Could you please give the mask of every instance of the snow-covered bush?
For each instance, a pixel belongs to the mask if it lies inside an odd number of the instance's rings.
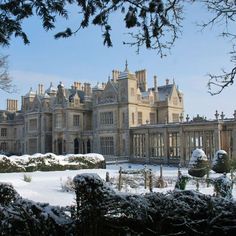
[[[78,232],[82,235],[162,235],[234,235],[235,231],[236,205],[236,201],[226,200],[222,198],[217,198],[191,191],[177,191],[164,193],[151,193],[144,195],[137,195],[117,193],[112,189],[96,174],[81,174],[74,178],[75,185],[77,206]]]
[[[24,174],[23,176],[23,180],[26,182],[31,182],[32,181],[32,177],[29,175]]]
[[[218,150],[215,154],[214,158],[212,162],[212,170],[216,172],[217,173],[226,173],[230,172],[230,162],[229,157],[226,151],[222,150]]]
[[[63,192],[73,192],[75,191],[74,182],[73,184],[73,179],[71,177],[67,177],[66,181],[62,181],[61,179],[61,188]]]
[[[76,232],[75,221],[65,213],[64,209],[59,207],[51,206],[49,204],[41,203],[36,203],[19,197],[13,202],[7,205],[0,204],[0,229],[1,235],[25,235],[29,236],[34,235],[63,235],[61,236],[70,235],[77,235]]]
[[[0,181],[0,205],[7,205],[15,201],[19,196],[18,194],[13,187],[12,184],[5,183],[1,183]]]
[[[24,172],[25,170],[25,168],[19,165],[13,160],[9,159],[11,158],[3,155],[0,155],[0,173],[18,172]]]
[[[202,149],[195,149],[192,154],[190,159],[188,172],[191,176],[198,177],[202,177],[207,174],[209,163],[207,159],[207,157],[205,153]]]
[[[69,154],[65,156],[58,156],[52,153],[42,154],[38,153],[33,155],[13,156],[7,157],[0,154],[0,172],[17,172],[48,171],[55,171],[66,170],[68,169],[73,170],[89,168],[106,168],[105,161],[103,156],[99,154]]]
[[[210,181],[213,183],[214,187],[214,191],[216,196],[219,197],[223,197],[229,199],[233,198],[232,197],[232,182],[225,174],[221,176]]]

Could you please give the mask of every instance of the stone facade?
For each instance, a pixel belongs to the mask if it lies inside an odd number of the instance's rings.
[[[227,119],[216,114],[216,119],[211,121],[198,117],[191,120],[187,117],[185,122],[183,118],[184,106],[183,93],[179,91],[175,83],[167,80],[165,85],[158,86],[157,76],[153,77],[153,88],[147,88],[147,75],[146,70],[141,70],[134,73],[130,72],[126,63],[125,71],[121,72],[116,70],[112,71],[112,76],[106,83],[98,84],[92,88],[89,83],[83,83],[76,82],[68,89],[61,82],[56,88],[51,84],[47,90],[40,84],[36,93],[31,89],[26,95],[22,96],[21,109],[17,110],[17,100],[7,100],[7,109],[0,112],[0,150],[3,152],[27,154],[52,152],[56,154],[73,153],[85,153],[94,152],[103,154],[107,158],[129,158],[133,160],[143,162],[180,163],[186,163],[191,155],[192,150],[198,147],[204,149],[209,158],[213,157],[215,151],[221,148],[227,151],[231,157],[236,157],[236,122],[235,118]]]

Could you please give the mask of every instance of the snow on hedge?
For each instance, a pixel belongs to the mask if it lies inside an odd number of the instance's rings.
[[[105,168],[105,160],[103,156],[99,154],[94,153],[84,154],[68,154],[64,156],[62,155],[56,155],[52,153],[40,154],[42,153],[37,153],[33,155],[13,156],[8,157],[4,155],[0,155],[0,172],[15,172],[34,171],[41,170],[46,171],[44,170],[50,171],[70,169],[97,168]]]

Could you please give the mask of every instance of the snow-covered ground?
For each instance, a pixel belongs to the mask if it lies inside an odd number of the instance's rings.
[[[20,195],[24,198],[39,202],[47,202],[53,205],[57,205],[64,206],[68,205],[75,204],[75,194],[72,192],[63,192],[61,186],[68,178],[68,177],[72,178],[78,174],[83,173],[97,173],[101,178],[105,180],[106,176],[106,172],[109,172],[110,178],[115,181],[114,186],[118,185],[117,181],[118,173],[121,166],[123,170],[143,169],[145,165],[131,164],[128,163],[124,164],[119,164],[107,165],[107,169],[92,169],[60,171],[43,172],[39,171],[27,173],[0,173],[0,182],[6,182],[11,183]],[[169,167],[163,166],[163,174],[164,180],[166,180],[168,184],[168,187],[162,189],[154,188],[153,191],[164,192],[174,189],[175,182],[177,178],[178,169],[175,167]],[[127,191],[133,193],[142,193],[150,191],[144,188],[144,180],[141,180],[139,187],[133,189],[124,182],[122,191]],[[199,191],[206,194],[213,194],[213,186],[207,187],[206,183],[200,183]],[[160,166],[148,165],[145,167],[150,170],[151,168],[154,175],[159,176],[160,172]],[[193,180],[187,185],[186,189],[196,189],[196,184]],[[24,174],[31,177],[31,182],[24,182]],[[233,193],[234,200],[236,198],[236,186],[234,186]],[[181,169],[182,174],[187,174],[187,169]],[[211,173],[210,177],[216,177],[220,175],[218,175]],[[128,178],[132,178],[132,174],[126,177]]]

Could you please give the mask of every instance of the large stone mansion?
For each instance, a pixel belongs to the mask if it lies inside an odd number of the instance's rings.
[[[134,73],[130,72],[126,63],[126,69],[122,72],[116,70],[112,71],[112,78],[105,83],[98,84],[94,87],[87,83],[74,82],[71,88],[67,88],[61,83],[55,88],[52,84],[45,91],[43,85],[39,84],[37,92],[31,90],[22,97],[21,109],[18,110],[17,100],[7,99],[7,110],[0,110],[0,150],[6,153],[27,154],[52,152],[56,154],[75,153],[85,153],[94,152],[103,154],[107,158],[127,158],[141,162],[184,163],[189,160],[192,150],[198,147],[204,149],[209,158],[213,157],[215,151],[221,148],[226,150],[231,157],[236,157],[236,116],[230,120],[216,114],[216,120],[210,121],[198,116],[192,120],[183,117],[184,111],[183,94],[174,83],[167,79],[165,84],[160,86],[155,75],[153,79],[153,87],[147,89],[147,74],[145,69]]]

